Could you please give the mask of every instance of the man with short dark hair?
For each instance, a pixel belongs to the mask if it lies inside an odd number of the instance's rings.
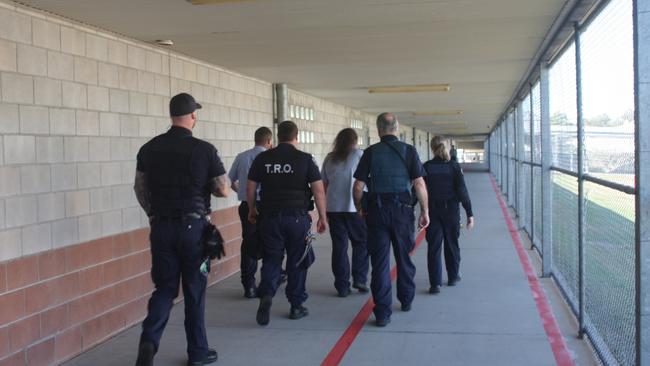
[[[210,212],[210,194],[223,198],[229,193],[228,182],[223,165],[215,147],[211,144],[191,136],[197,120],[197,109],[202,108],[190,94],[182,93],[170,99],[170,112],[172,125],[169,131],[152,139],[141,148],[137,156],[137,168],[134,188],[138,201],[150,219],[151,227],[150,239],[151,243],[152,265],[151,274],[155,287],[148,304],[148,314],[143,323],[136,366],[151,366],[170,313],[173,303],[179,292],[179,282],[182,281],[185,311],[185,327],[189,366],[199,366],[217,361],[217,352],[208,348],[204,319],[207,276],[200,268],[206,256],[203,238],[204,232],[209,224],[206,219]]]
[[[312,195],[318,212],[317,231],[322,234],[327,228],[324,187],[319,170],[311,155],[297,149],[298,128],[294,122],[286,121],[278,124],[278,139],[280,143],[277,147],[261,153],[255,159],[248,174],[247,195],[249,210],[248,218],[251,223],[259,222],[259,229],[264,240],[263,260],[259,290],[260,302],[256,318],[259,325],[269,324],[272,300],[278,286],[283,256],[285,251],[287,255],[286,269],[288,276],[286,294],[291,306],[290,319],[299,319],[308,315],[308,309],[302,305],[308,298],[305,287],[307,269],[314,259],[310,243],[311,217],[308,212],[313,208]],[[258,184],[261,184],[259,207],[256,199]]]
[[[238,211],[242,227],[242,238],[246,239],[255,230],[255,226],[248,221],[248,212],[249,212],[246,194],[246,184],[250,168],[255,158],[261,153],[272,147],[272,131],[266,127],[259,127],[254,134],[255,146],[252,148],[237,155],[229,172],[229,177],[232,183],[232,189],[237,192],[238,199],[241,201]],[[255,275],[257,271],[257,260],[249,256],[242,252],[240,255],[241,280],[244,290],[244,296],[247,298],[257,298],[257,288],[255,280]]]
[[[421,209],[419,224],[420,229],[427,227],[429,222],[426,186],[423,179],[424,171],[416,149],[411,145],[401,142],[397,139],[399,123],[396,117],[391,113],[381,113],[377,119],[377,127],[381,140],[364,151],[354,176],[356,180],[353,187],[355,205],[360,215],[365,216],[368,229],[368,250],[372,263],[371,289],[375,304],[374,311],[377,326],[383,327],[390,323],[392,296],[392,288],[390,274],[390,248],[392,243],[397,269],[397,296],[403,311],[410,311],[415,292],[415,267],[409,255],[415,245],[414,206],[413,187]],[[365,185],[369,188],[367,207],[362,206],[362,196]]]

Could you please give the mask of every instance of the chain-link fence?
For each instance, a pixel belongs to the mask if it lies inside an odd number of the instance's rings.
[[[576,32],[541,74],[541,80],[531,86],[524,98],[509,110],[490,136],[490,158],[491,170],[519,217],[520,230],[528,235],[542,257],[545,272],[553,276],[578,320],[580,333],[588,336],[603,363],[610,365],[631,365],[635,363],[636,342],[635,261],[635,168],[632,0],[612,0],[603,3],[576,27]]]

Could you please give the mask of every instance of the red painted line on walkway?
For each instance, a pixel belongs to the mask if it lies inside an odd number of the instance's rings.
[[[335,366],[339,364],[367,321],[371,314],[374,306],[374,302],[371,296],[355,317],[321,364],[321,366]],[[410,252],[411,256],[417,249],[425,237],[425,230],[422,230],[417,237],[414,249]],[[395,280],[397,272],[396,266],[393,266],[391,273],[391,281]]]
[[[494,179],[491,175],[490,178],[493,189],[496,195],[517,253],[525,274],[527,278],[540,316],[554,355],[557,365],[564,366],[574,366],[575,362],[570,355],[568,348],[561,333],[545,293],[538,280],[537,275],[521,242],[518,231],[517,231]]]

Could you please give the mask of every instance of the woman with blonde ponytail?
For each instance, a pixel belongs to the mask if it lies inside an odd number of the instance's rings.
[[[425,176],[424,178],[427,186],[430,217],[430,224],[427,229],[426,236],[428,244],[428,266],[431,294],[439,294],[442,281],[442,273],[441,252],[444,242],[444,249],[445,261],[449,286],[455,286],[460,279],[459,267],[460,263],[460,251],[458,242],[460,234],[460,214],[459,203],[461,203],[466,213],[467,219],[467,228],[472,230],[474,223],[473,214],[469,195],[465,183],[462,170],[457,162],[451,160],[447,139],[441,136],[435,136],[431,141],[430,146],[435,158],[424,163]]]

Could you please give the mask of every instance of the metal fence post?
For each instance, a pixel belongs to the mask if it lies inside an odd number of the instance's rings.
[[[579,251],[578,264],[578,280],[579,324],[579,337],[583,338],[585,330],[585,228],[585,212],[584,171],[584,126],[582,106],[582,78],[581,49],[580,40],[581,30],[577,21],[574,25],[575,59],[576,70],[576,92],[577,126],[577,153],[578,187],[578,247]]]
[[[516,148],[517,146],[516,154],[517,158],[516,162],[517,166],[517,211],[519,219],[519,229],[523,228],[525,216],[527,214],[524,210],[522,197],[523,191],[524,181],[522,181],[524,156],[523,151],[523,122],[522,103],[521,101],[517,103],[516,114],[517,137],[516,140],[517,141]]]
[[[535,238],[534,231],[535,233],[534,226],[535,217],[534,212],[534,192],[535,187],[534,170],[535,155],[534,122],[534,110],[533,89],[533,85],[529,83],[529,99],[530,103],[529,110],[530,144],[530,163],[531,161],[530,170],[531,180],[530,191],[530,217],[529,221],[530,225],[530,232],[529,234],[531,242],[531,251],[534,247],[534,240]]]
[[[636,290],[636,365],[650,365],[650,240],[650,76],[650,44],[646,41],[650,36],[650,0],[634,0],[633,5],[635,76],[634,82],[635,88],[635,145],[636,183],[635,206],[636,218],[635,222]]]
[[[550,168],[551,164],[551,147],[550,108],[549,99],[550,95],[549,82],[549,69],[544,61],[540,69],[540,94],[541,116],[541,177],[542,205],[541,209],[542,217],[542,231],[541,245],[542,259],[542,277],[551,277],[553,256],[552,223],[552,195],[551,172]]]

